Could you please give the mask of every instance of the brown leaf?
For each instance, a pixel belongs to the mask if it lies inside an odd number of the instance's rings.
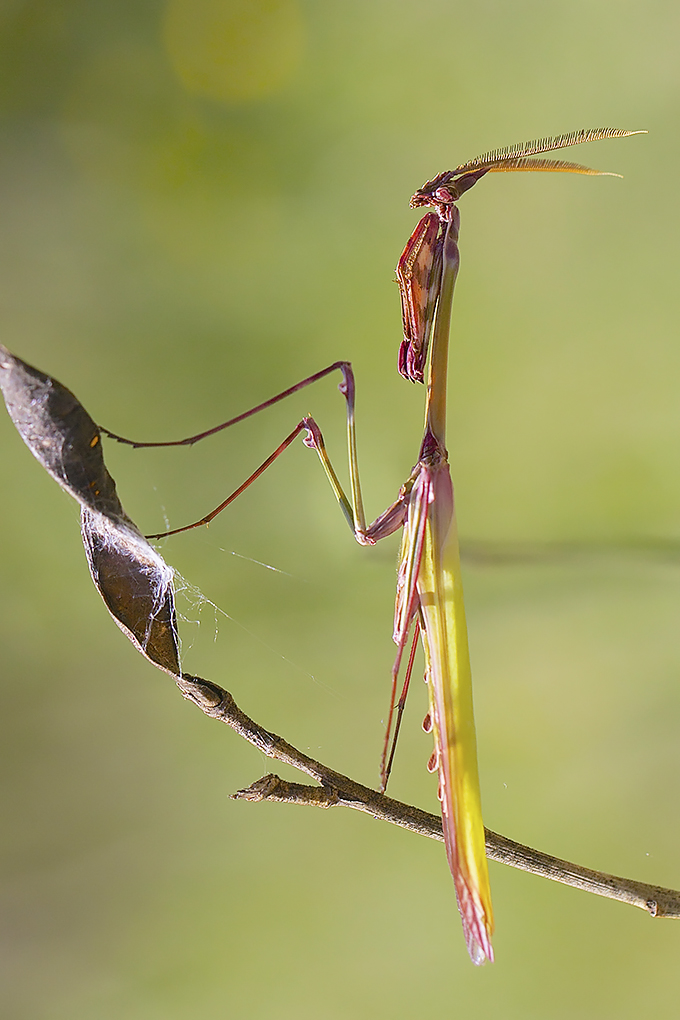
[[[0,344],[0,384],[9,413],[23,440],[48,473],[81,504],[81,531],[90,570],[95,584],[116,622],[139,650],[157,666],[175,676],[180,672],[172,570],[149,544],[125,512],[118,498],[114,481],[104,466],[100,430],[73,394],[57,381],[21,361]]]
[[[105,515],[84,507],[81,511],[81,532],[90,570],[95,584],[114,619],[140,652],[161,668],[175,676],[180,675],[177,629],[174,600],[173,571],[137,530],[135,526],[115,522]]]

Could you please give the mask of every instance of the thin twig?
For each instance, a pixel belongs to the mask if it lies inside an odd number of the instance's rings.
[[[287,782],[274,775],[267,775],[248,788],[234,793],[233,798],[255,801],[266,800],[323,807],[345,806],[358,810],[430,838],[443,841],[441,818],[381,794],[352,780],[304,754],[277,735],[265,730],[239,709],[230,693],[209,681],[183,673],[177,684],[184,697],[192,701],[208,716],[224,722],[266,755],[296,768],[319,782],[319,787]],[[647,884],[592,870],[543,853],[486,829],[486,851],[489,859],[580,889],[642,908],[655,917],[680,918],[680,891]]]

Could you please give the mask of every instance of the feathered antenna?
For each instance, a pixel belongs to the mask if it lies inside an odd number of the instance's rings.
[[[574,162],[559,160],[530,158],[537,154],[575,145],[604,139],[626,137],[647,132],[643,130],[632,131],[613,128],[580,129],[579,130],[553,137],[548,137],[493,150],[476,157],[452,170],[444,171],[423,185],[412,197],[410,203],[412,208],[450,201],[456,201],[486,173],[520,171],[564,172],[598,176],[622,176],[619,174],[596,170]],[[450,190],[449,199],[445,196],[435,197],[443,187]]]
[[[509,161],[519,160],[537,154],[575,145],[604,139],[624,137],[647,132],[610,128],[597,128],[595,129],[583,129],[552,137],[543,138],[489,151],[457,167],[452,173],[456,175],[477,169],[487,168],[491,170],[499,164],[506,164],[506,166],[498,169],[521,169],[521,166],[508,166]],[[564,164],[560,166],[527,166],[526,169],[573,169],[578,164]],[[584,172],[589,172],[586,167]]]

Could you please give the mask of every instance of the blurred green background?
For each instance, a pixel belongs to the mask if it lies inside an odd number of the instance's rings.
[[[625,177],[491,176],[462,199],[462,265],[454,314],[449,445],[463,540],[508,553],[519,543],[572,543],[574,550],[527,559],[469,557],[465,566],[485,819],[497,831],[568,859],[662,885],[679,886],[680,560],[653,542],[680,539],[679,219],[680,8],[667,0],[388,2],[381,0],[3,0],[0,4],[0,233],[2,342],[73,389],[99,423],[137,439],[180,438],[240,411],[338,358],[351,359],[357,372],[360,450],[369,516],[390,503],[418,454],[423,394],[395,373],[401,314],[392,269],[416,220],[408,196],[426,179],[489,148],[587,126],[649,128],[649,135],[576,149],[571,157]],[[113,624],[89,581],[78,533],[77,508],[37,466],[4,415],[0,420],[2,452],[2,914],[3,1016],[13,1020],[414,1017],[596,1018],[676,1017],[680,925],[492,864],[497,963],[478,971],[467,960],[442,846],[358,815],[231,802],[228,795],[273,767],[261,755],[181,699],[169,679],[140,658]],[[209,529],[176,537],[163,550],[187,583],[181,601],[185,667],[226,686],[253,717],[341,771],[375,784],[392,657],[391,622],[397,537],[369,551],[354,545],[313,455],[300,443]],[[147,533],[188,522],[214,506],[266,456],[305,412],[317,416],[337,464],[344,467],[344,406],[331,379],[194,450],[133,451],[107,444],[107,458],[126,509]],[[434,810],[435,784],[425,769],[432,741],[420,731],[426,691],[417,683],[407,713],[391,794]]]

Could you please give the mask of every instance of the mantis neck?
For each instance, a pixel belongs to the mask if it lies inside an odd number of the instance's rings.
[[[451,217],[447,224],[444,237],[440,291],[433,329],[432,344],[429,366],[425,415],[425,434],[427,442],[428,434],[435,439],[438,446],[445,450],[448,352],[452,303],[455,284],[459,266],[459,251],[457,242],[459,229],[459,211],[453,204],[450,208]]]

